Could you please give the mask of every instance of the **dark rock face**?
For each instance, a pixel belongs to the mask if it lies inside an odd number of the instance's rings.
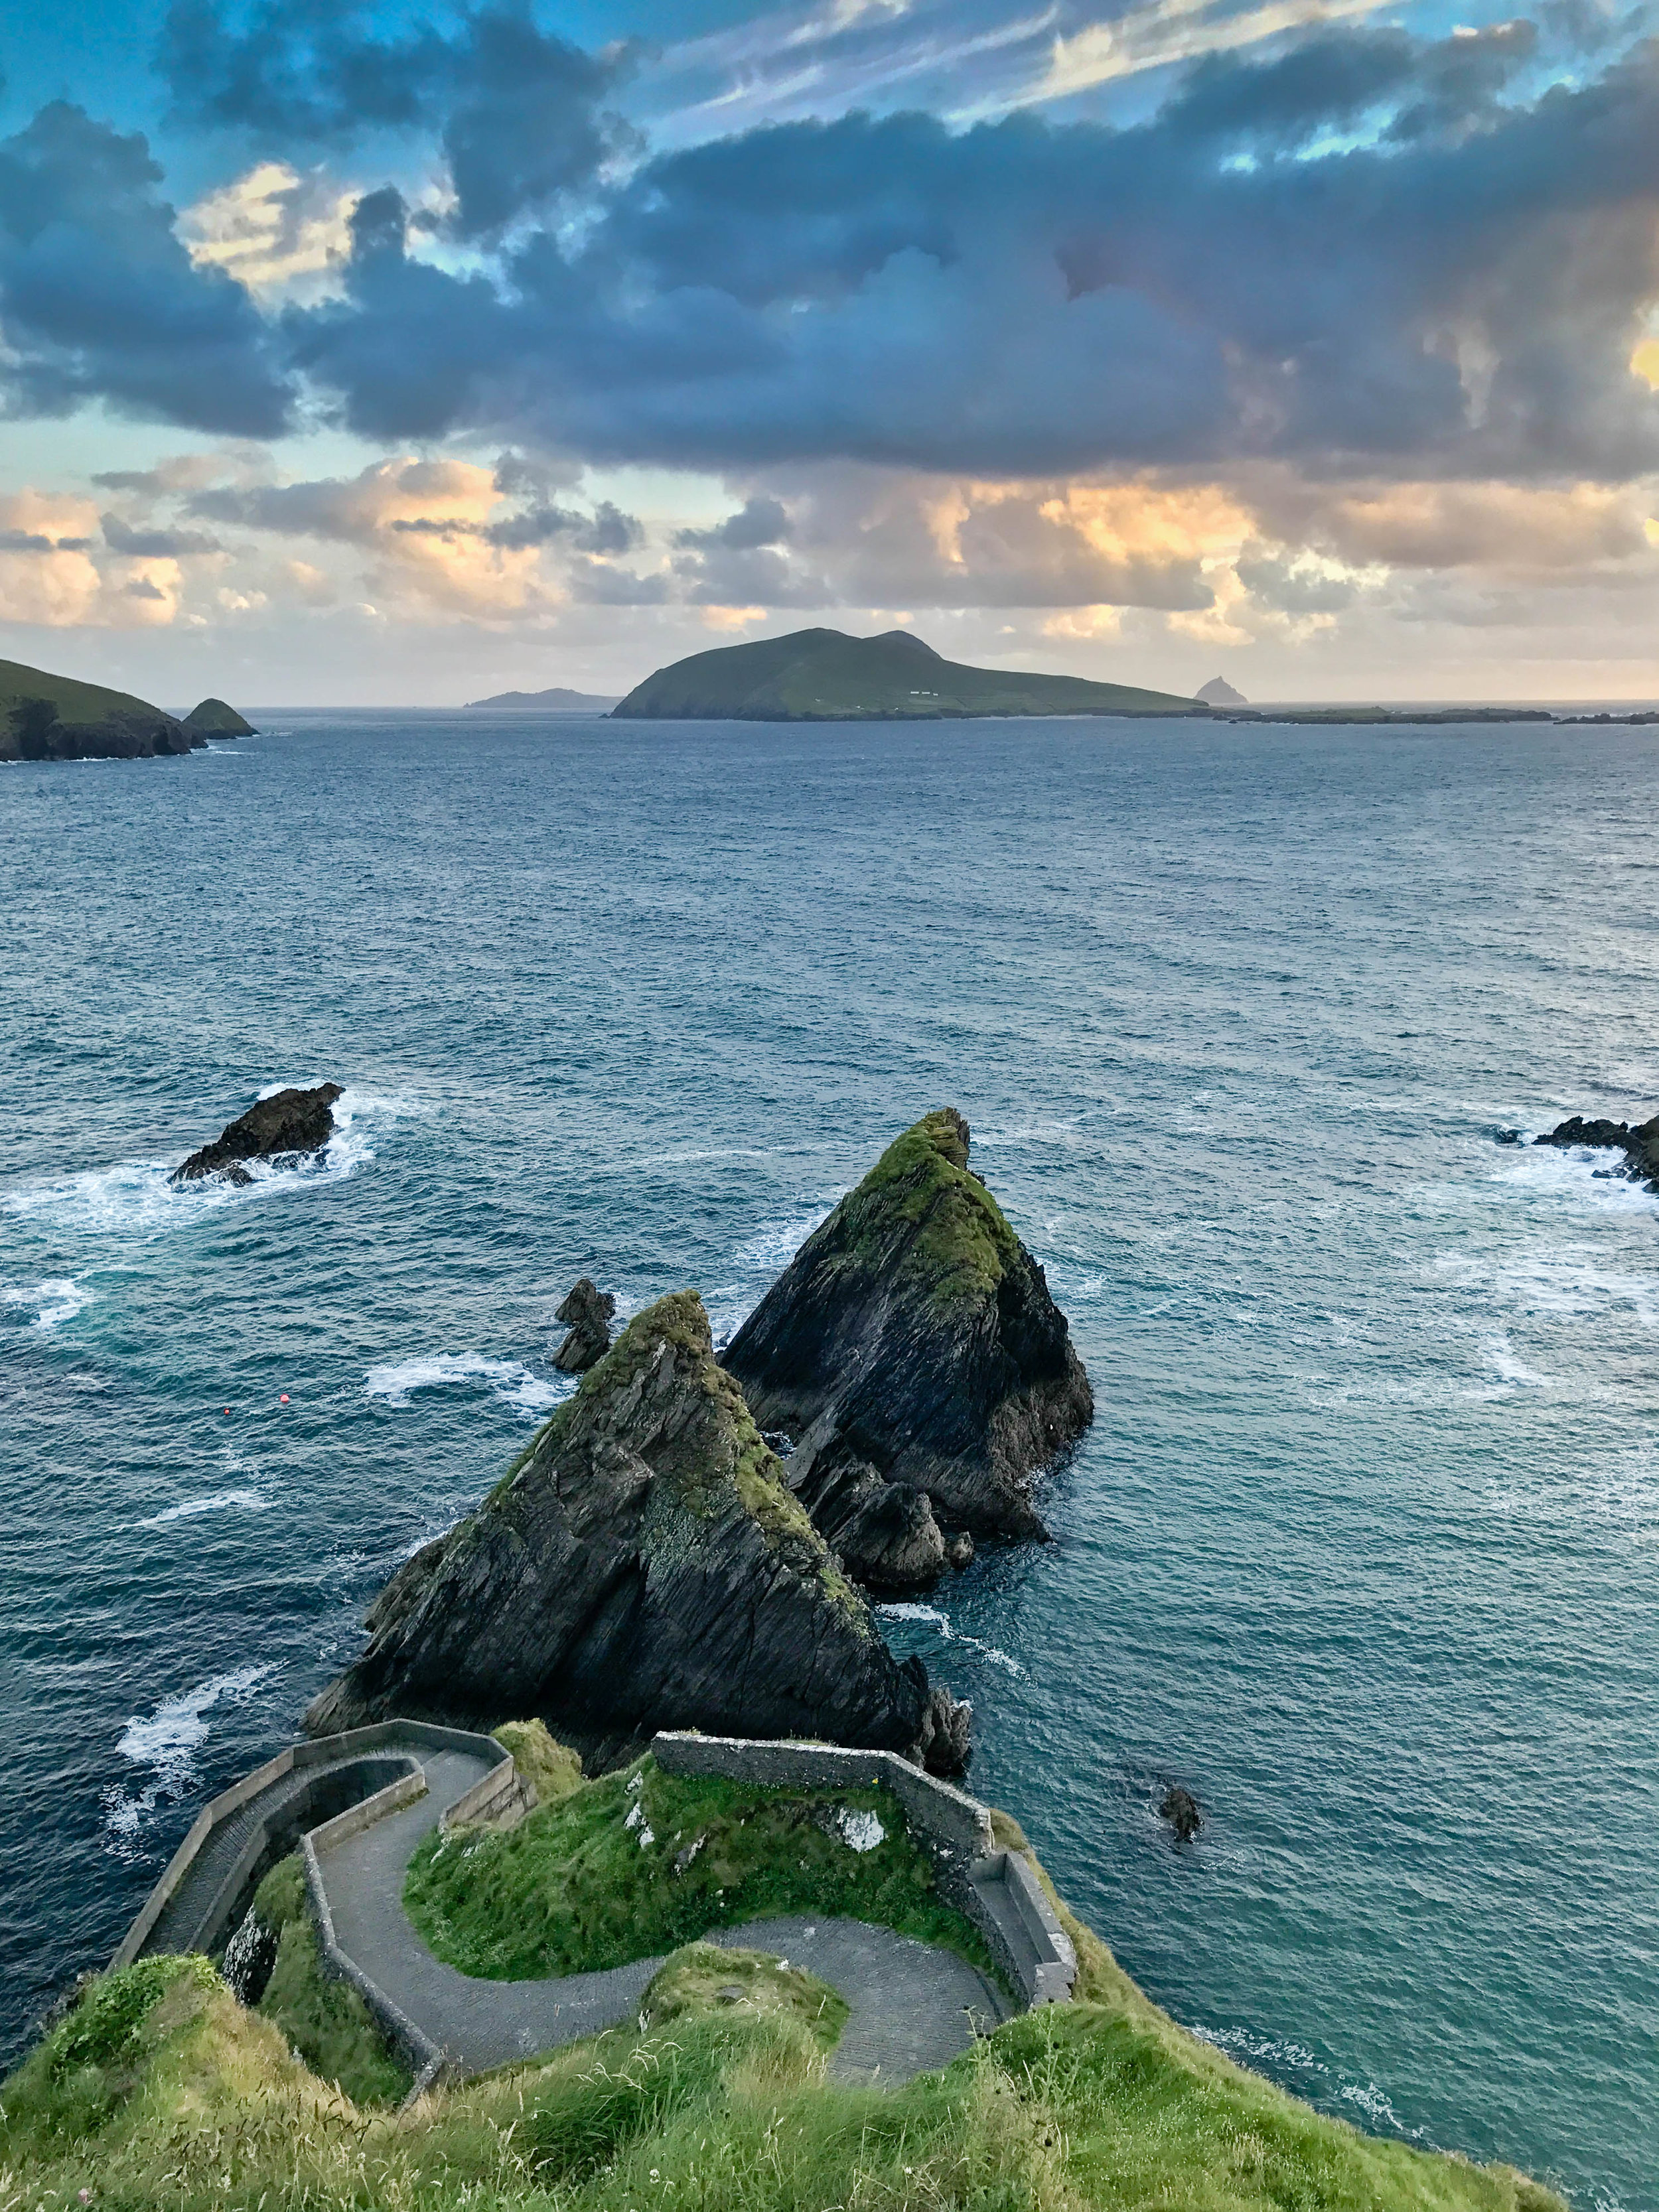
[[[568,1332],[554,1355],[554,1364],[564,1372],[582,1374],[597,1364],[610,1348],[610,1324],[617,1305],[613,1294],[601,1293],[589,1278],[580,1278],[555,1311],[555,1320],[567,1325]]]
[[[143,758],[183,755],[205,745],[207,738],[158,709],[113,710],[95,722],[65,722],[50,700],[29,700],[12,710],[0,732],[0,760],[61,761],[83,758]]]
[[[787,1479],[823,1528],[848,1502],[848,1470],[926,1493],[933,1521],[975,1534],[1043,1539],[1047,1533],[1029,1498],[1034,1475],[1085,1430],[1094,1413],[1089,1382],[1040,1268],[968,1163],[970,1133],[960,1115],[948,1108],[931,1114],[892,1144],[873,1170],[811,1237],[723,1355],[762,1425],[796,1438]],[[918,1526],[914,1557],[933,1556],[932,1542]]]
[[[1566,1147],[1617,1148],[1626,1153],[1626,1175],[1659,1193],[1659,1115],[1642,1125],[1631,1125],[1606,1119],[1587,1120],[1575,1115],[1534,1140],[1535,1144]]]
[[[1203,1817],[1196,1799],[1184,1786],[1177,1784],[1167,1790],[1159,1805],[1160,1817],[1168,1823],[1180,1841],[1190,1841],[1199,1833],[1203,1825]]]
[[[954,1701],[932,1693],[921,1662],[897,1662],[784,1480],[733,1380],[714,1364],[706,1313],[693,1291],[665,1298],[635,1318],[475,1514],[405,1564],[371,1607],[368,1649],[310,1708],[305,1724],[319,1735],[395,1715],[486,1725],[505,1712],[541,1716],[555,1734],[602,1752],[674,1727],[750,1736],[805,1735],[924,1758],[939,1771],[960,1768],[967,1728]]]
[[[212,696],[204,700],[184,718],[183,728],[211,739],[233,739],[238,737],[256,734],[254,728],[242,715],[222,701]]]
[[[168,1179],[175,1184],[211,1176],[244,1186],[253,1181],[245,1164],[247,1161],[286,1159],[313,1155],[322,1150],[333,1133],[332,1105],[343,1091],[341,1084],[328,1082],[311,1089],[289,1088],[262,1100],[225,1128],[219,1138],[186,1158]]]

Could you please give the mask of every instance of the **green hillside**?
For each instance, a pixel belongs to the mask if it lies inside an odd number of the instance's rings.
[[[211,737],[230,738],[255,733],[254,727],[244,717],[222,700],[210,697],[203,701],[184,718],[184,727]]]
[[[153,719],[161,715],[161,710],[137,697],[112,689],[57,675],[10,661],[0,660],[0,725],[9,724],[13,711],[27,702],[44,698],[55,705],[62,722],[78,725],[98,724],[114,715],[134,715]]]
[[[947,661],[921,640],[902,630],[861,640],[829,629],[812,629],[779,638],[703,652],[655,672],[611,710],[617,718],[799,720],[930,719],[1006,715],[1172,714],[1203,712],[1188,698],[1066,676],[980,669]]]

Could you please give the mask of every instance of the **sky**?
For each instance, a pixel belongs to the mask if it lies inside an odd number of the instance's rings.
[[[1219,672],[1254,701],[1659,700],[1659,1],[1546,0],[1526,13],[1339,0],[519,0],[354,8],[347,0],[60,0],[0,28],[0,655],[114,684],[166,704],[447,706],[510,688],[621,691],[683,654],[809,626],[913,629],[951,658],[1190,691]]]

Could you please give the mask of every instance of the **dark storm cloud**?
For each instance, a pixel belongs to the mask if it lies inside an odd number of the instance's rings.
[[[286,426],[289,400],[271,358],[270,335],[241,289],[219,271],[195,268],[175,232],[173,211],[159,195],[161,173],[142,135],[123,136],[65,102],[44,107],[26,128],[0,143],[0,307],[7,347],[0,357],[0,389],[12,414],[62,416],[100,398],[124,414],[214,431],[270,436]]]
[[[236,130],[258,145],[289,155],[300,145],[344,144],[376,131],[425,131],[439,139],[457,198],[450,232],[473,240],[499,230],[523,211],[587,182],[611,155],[633,143],[628,129],[600,106],[626,72],[631,57],[623,48],[592,55],[537,27],[527,5],[510,3],[467,11],[450,37],[425,24],[403,33],[378,30],[370,10],[328,0],[273,0],[239,11],[220,0],[178,0],[167,16],[160,57],[179,120]]]
[[[389,526],[397,532],[447,538],[472,538],[501,550],[520,550],[562,541],[580,552],[605,556],[626,553],[643,544],[644,530],[637,518],[626,514],[610,501],[601,501],[591,514],[543,504],[490,523],[422,518],[398,519]]]
[[[0,553],[20,554],[47,554],[64,551],[82,552],[89,550],[92,541],[85,538],[53,538],[42,534],[13,528],[0,531]]]
[[[1278,455],[1317,465],[1354,455],[1400,470],[1627,472],[1659,463],[1654,399],[1627,370],[1642,309],[1659,289],[1659,47],[1642,46],[1592,82],[1505,106],[1498,95],[1532,50],[1530,32],[1516,27],[1425,46],[1394,33],[1314,40],[1271,62],[1210,60],[1140,127],[1049,126],[1026,114],[960,133],[917,114],[768,129],[653,161],[603,204],[576,249],[544,232],[522,241],[495,278],[450,276],[411,258],[383,215],[363,225],[343,301],[290,318],[295,355],[362,433],[390,439],[489,425],[593,456],[731,466],[830,457],[1000,475]],[[1364,119],[1363,142],[1337,153],[1304,149]]]
[[[514,213],[526,221],[459,271],[424,258],[422,228],[390,185],[357,202],[340,298],[265,323],[228,278],[190,265],[144,146],[58,106],[0,149],[0,258],[14,407],[62,410],[93,396],[215,429],[273,429],[289,404],[271,361],[349,429],[388,444],[483,433],[574,458],[755,470],[827,459],[1003,477],[1283,459],[1306,471],[1625,477],[1659,465],[1659,404],[1627,365],[1659,281],[1659,44],[1636,47],[1595,76],[1533,94],[1537,41],[1525,23],[1431,43],[1395,31],[1320,32],[1267,58],[1211,58],[1179,80],[1160,112],[1131,129],[1018,116],[960,132],[920,113],[770,127],[663,156],[606,183],[598,101],[615,60],[580,56],[508,7],[465,14],[456,31],[375,32],[360,11],[269,0],[239,19],[192,0],[170,18],[178,97],[205,118],[293,144],[396,125],[435,135],[451,157],[464,232],[493,234]],[[682,556],[730,562],[772,551],[770,503],[759,500]],[[1081,556],[1033,540],[1014,589],[1038,604]],[[489,527],[562,535],[550,478],[522,480],[523,515]],[[233,516],[218,492],[198,513],[307,529],[271,490]],[[579,185],[582,222],[529,219],[538,203]]]

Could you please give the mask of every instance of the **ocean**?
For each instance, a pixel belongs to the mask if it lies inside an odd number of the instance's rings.
[[[1042,1490],[1050,1546],[993,1551],[884,1626],[976,1707],[973,1789],[1018,1814],[1071,1903],[1179,2021],[1358,2126],[1528,2167],[1600,2212],[1659,2212],[1659,1200],[1607,1173],[1607,1158],[1498,1144],[1578,1110],[1644,1118],[1659,1105],[1659,732],[1538,727],[1355,729],[1066,721],[819,727],[272,713],[262,735],[183,760],[0,769],[7,936],[0,1012],[0,2057],[15,2058],[53,1991],[105,1959],[205,1798],[290,1737],[305,1703],[356,1649],[364,1605],[400,1559],[471,1506],[561,1395],[551,1309],[583,1271],[637,1307],[690,1284],[726,1333],[898,1129],[945,1103],[972,1123],[975,1163],[1047,1270],[1094,1382],[1095,1426]],[[272,1085],[343,1082],[340,1132],[316,1167],[174,1193],[167,1170]],[[1179,1780],[1206,1811],[1197,1843],[1176,1848],[1156,1804]]]

